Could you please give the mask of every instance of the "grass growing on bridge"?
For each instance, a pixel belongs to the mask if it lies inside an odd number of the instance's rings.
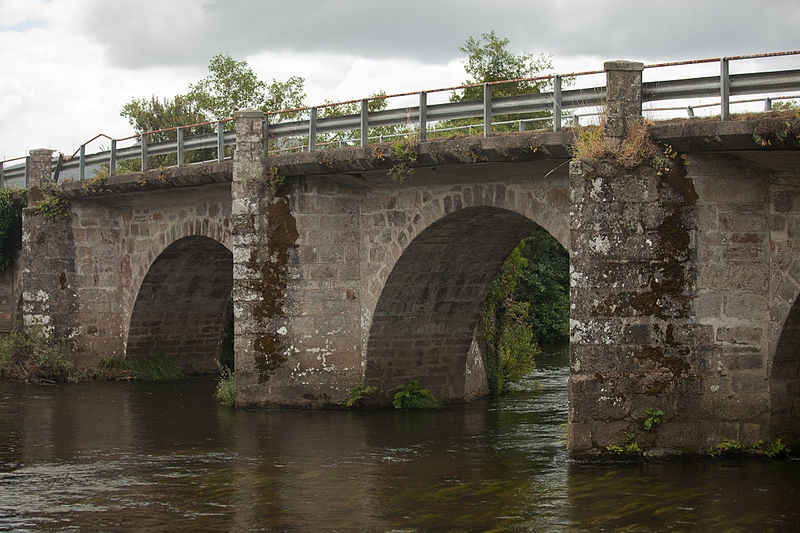
[[[130,357],[110,359],[100,359],[99,366],[102,374],[98,374],[98,378],[104,377],[111,380],[128,379],[147,381],[166,381],[183,379],[187,377],[187,373],[176,365],[172,360],[163,355],[155,355],[144,357]]]
[[[235,407],[235,376],[233,371],[226,366],[218,362],[218,367],[220,371],[220,378],[214,393],[214,398],[222,405],[228,407]]]

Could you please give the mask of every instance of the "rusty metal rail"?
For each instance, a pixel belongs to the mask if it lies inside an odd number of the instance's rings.
[[[535,120],[549,122],[554,130],[559,131],[566,120],[571,125],[579,125],[581,116],[599,115],[605,102],[606,90],[604,85],[580,89],[564,89],[583,76],[602,74],[605,71],[582,71],[568,74],[506,80],[474,85],[461,85],[425,91],[399,93],[267,113],[264,125],[269,150],[279,151],[303,149],[312,151],[329,146],[364,145],[386,139],[381,136],[370,136],[370,129],[385,127],[400,127],[402,136],[413,135],[422,141],[439,131],[434,126],[450,121],[480,119],[483,136],[490,136],[498,123],[492,119],[500,116],[507,125],[509,116],[515,117],[520,129]],[[235,144],[235,133],[230,126],[233,118],[219,121],[199,123],[141,133],[122,138],[99,134],[85,143],[71,156],[58,155],[53,162],[54,179],[69,173],[76,179],[84,179],[89,170],[103,169],[111,175],[115,174],[121,161],[138,160],[141,170],[148,170],[148,157],[175,153],[178,167],[186,164],[186,153],[206,149],[219,162],[226,158],[226,148]],[[716,63],[720,65],[720,75],[642,83],[642,102],[717,98],[719,103],[667,108],[656,108],[652,110],[685,109],[692,117],[693,109],[718,104],[722,121],[730,119],[731,97],[760,95],[768,108],[773,99],[788,98],[778,93],[800,92],[800,69],[781,70],[730,75],[730,61],[777,58],[800,55],[800,50],[693,60],[644,65],[646,69]],[[21,157],[0,162],[0,184],[24,186],[29,175],[28,158]],[[512,83],[544,84],[550,90],[509,97],[492,97],[493,87]],[[428,98],[430,94],[463,90],[482,87],[482,99],[430,104]],[[369,101],[405,98],[418,97],[416,105],[369,112]],[[326,107],[360,105],[360,113],[344,116],[318,117],[318,112]],[[109,149],[87,155],[87,146],[101,137],[111,142]],[[317,142],[326,134],[354,134],[351,138],[334,142]],[[163,132],[175,137],[172,141],[149,142],[150,138]],[[213,133],[187,136],[186,132],[196,128],[212,129]],[[281,116],[302,116],[301,120],[281,121]],[[134,140],[132,145],[119,148],[117,143]]]

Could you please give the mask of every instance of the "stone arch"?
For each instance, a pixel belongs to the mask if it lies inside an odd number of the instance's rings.
[[[772,360],[769,369],[769,382],[771,413],[771,434],[776,435],[787,434],[800,435],[800,296],[796,296],[794,303],[785,315],[779,335],[772,353]]]
[[[395,387],[417,377],[441,399],[460,400],[471,396],[474,380],[467,369],[481,366],[474,345],[474,335],[483,301],[500,266],[512,249],[541,224],[564,245],[568,245],[568,182],[556,182],[547,182],[544,191],[541,183],[528,182],[518,185],[470,185],[433,193],[400,192],[396,204],[415,206],[404,215],[393,214],[392,240],[370,256],[383,257],[382,265],[375,268],[376,282],[381,287],[370,322],[365,349],[365,383],[377,386],[387,397]]]
[[[231,251],[216,240],[203,236],[187,236],[177,240],[165,248],[152,263],[139,288],[131,316],[126,347],[126,354],[133,357],[160,354],[175,359],[178,364],[200,372],[213,371],[224,349],[225,320],[229,316],[230,300],[233,282],[233,260]]]

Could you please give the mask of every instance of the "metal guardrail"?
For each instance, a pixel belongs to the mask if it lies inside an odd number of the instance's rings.
[[[407,131],[401,135],[414,134],[422,141],[438,131],[430,126],[447,121],[482,118],[483,136],[490,136],[494,124],[491,118],[504,115],[529,115],[518,120],[521,129],[532,120],[530,115],[549,114],[538,120],[552,121],[553,130],[559,131],[565,118],[577,123],[578,109],[600,108],[605,104],[606,86],[563,90],[563,81],[585,75],[601,74],[603,70],[570,74],[496,82],[483,84],[483,100],[427,104],[430,93],[464,89],[478,86],[461,86],[416,93],[405,93],[371,98],[386,98],[418,96],[419,105],[368,112],[368,99],[269,113],[264,125],[266,143],[293,138],[299,140],[292,149],[316,150],[324,146],[318,143],[320,135],[347,132],[360,132],[360,137],[328,144],[365,146],[376,139],[369,136],[369,129],[388,126],[407,126]],[[85,178],[87,169],[106,166],[111,175],[116,173],[118,162],[126,160],[139,160],[143,171],[148,169],[148,158],[156,155],[175,154],[178,166],[184,165],[186,152],[198,150],[214,150],[218,161],[225,160],[225,148],[236,144],[235,132],[224,128],[232,119],[142,133],[121,139],[99,135],[83,145],[69,159],[60,155],[52,165],[56,180],[61,173],[72,171],[81,179]],[[766,58],[800,54],[799,50],[769,54],[698,60],[650,65],[644,68],[680,66],[714,62],[720,63],[720,75],[642,83],[642,101],[646,102],[718,97],[722,121],[730,118],[731,96],[763,95],[768,109],[777,92],[800,91],[800,69],[738,74],[729,74],[729,63],[733,60]],[[513,82],[552,82],[553,91],[508,97],[492,98],[493,86]],[[25,186],[30,171],[29,158],[24,157],[0,162],[0,183]],[[318,110],[329,106],[360,103],[361,112],[353,115],[318,118]],[[110,149],[86,155],[86,145],[100,137],[106,137],[111,143]],[[268,124],[269,117],[298,112],[308,114],[308,119]],[[176,140],[148,144],[148,136],[166,131],[175,132]],[[185,132],[190,128],[214,125],[214,133],[186,137]],[[138,139],[134,145],[117,149],[117,141]],[[698,106],[660,109],[686,109],[690,117]],[[24,159],[24,163],[5,164]]]

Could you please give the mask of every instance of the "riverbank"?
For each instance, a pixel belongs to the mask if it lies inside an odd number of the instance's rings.
[[[80,367],[74,364],[72,355],[75,347],[66,339],[54,339],[37,330],[23,332],[15,331],[0,337],[0,379],[29,383],[74,383],[88,381],[129,381],[133,380],[158,381],[181,379],[187,377],[188,373],[164,357],[157,356],[137,358],[106,358],[100,360],[97,367]]]

